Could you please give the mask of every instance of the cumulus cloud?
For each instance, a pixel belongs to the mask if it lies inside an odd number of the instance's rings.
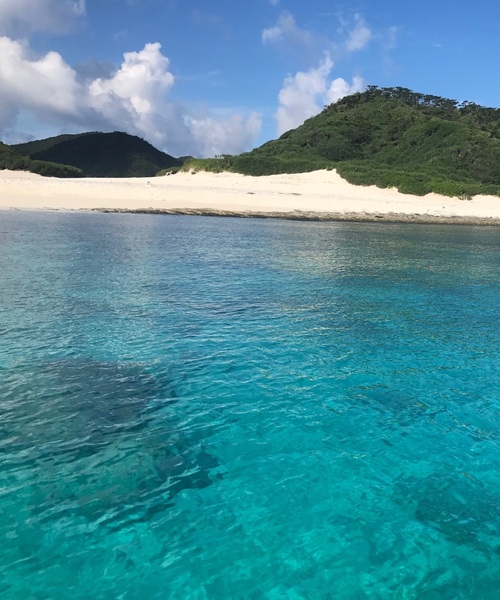
[[[149,101],[158,102],[162,97],[174,85],[174,77],[169,71],[170,60],[161,53],[161,45],[157,43],[147,43],[142,51],[136,52],[128,52],[123,55],[124,59],[120,68],[108,79],[100,78],[93,81],[89,88],[92,95],[97,98],[104,96],[115,96],[130,101],[133,107],[139,111],[147,111],[151,109],[151,105]]]
[[[293,76],[288,74],[278,95],[279,105],[276,114],[279,134],[295,127],[304,122],[308,118],[319,112],[320,108],[317,101],[326,93],[326,80],[333,66],[331,59],[327,55],[319,66],[306,72],[299,71]]]
[[[40,116],[51,116],[59,115],[65,118],[76,116],[78,112],[78,98],[79,86],[76,80],[76,74],[72,68],[66,64],[60,55],[55,52],[50,52],[41,58],[33,59],[30,50],[24,42],[19,42],[6,37],[0,37],[0,88],[2,92],[0,98],[0,127],[7,117],[16,114],[19,109],[31,111]]]
[[[25,36],[36,31],[45,31],[55,33],[63,33],[69,30],[77,18],[85,14],[85,0],[0,0],[0,35],[8,35],[15,38]]]
[[[346,95],[359,91],[364,87],[363,79],[356,77],[351,84],[342,78],[337,78],[331,81],[330,76],[333,66],[333,62],[329,55],[326,55],[317,67],[304,72],[300,71],[293,75],[287,75],[278,96],[279,105],[275,115],[279,135],[302,124],[306,119],[319,113],[325,104],[329,104],[338,100]]]
[[[278,106],[275,115],[279,135],[302,124],[306,119],[319,113],[323,106],[337,101],[347,95],[360,91],[365,87],[362,77],[354,76],[351,83],[340,77],[332,79],[331,74],[333,67],[332,54],[338,60],[365,47],[374,38],[371,30],[361,15],[357,14],[349,22],[339,16],[342,27],[338,32],[339,40],[328,39],[314,32],[303,30],[297,24],[293,16],[287,12],[282,12],[275,26],[262,31],[262,42],[267,45],[282,43],[314,49],[310,56],[314,55],[322,47],[323,57],[317,64],[317,56],[311,63],[316,65],[306,70],[301,70],[286,76],[278,95]]]
[[[191,117],[187,119],[189,128],[193,136],[197,146],[201,149],[201,154],[205,156],[213,156],[224,153],[229,154],[238,154],[244,149],[250,148],[260,132],[262,123],[261,115],[253,111],[246,119],[240,115],[232,115],[225,119],[216,120],[210,117],[201,118]]]
[[[364,20],[360,15],[356,15],[354,28],[350,32],[346,41],[346,49],[350,52],[354,52],[363,49],[371,40],[373,36],[371,31]]]
[[[41,122],[57,124],[66,131],[92,129],[119,130],[138,135],[174,155],[192,154],[198,156],[208,156],[224,153],[238,153],[249,148],[260,132],[260,116],[254,113],[247,116],[233,115],[220,119],[180,104],[168,101],[168,95],[175,83],[168,58],[162,54],[160,43],[148,43],[141,51],[125,53],[120,67],[110,72],[109,67],[103,68],[101,76],[90,77],[90,73],[99,71],[96,65],[79,71],[68,65],[58,52],[50,52],[40,57],[34,56],[26,42],[17,41],[4,36],[0,38],[0,90],[0,136],[11,129],[19,114],[31,114]]]
[[[354,76],[350,85],[344,78],[337,78],[332,81],[324,96],[324,104],[327,105],[334,103],[346,96],[355,93],[360,92],[366,87],[362,77]]]
[[[109,79],[99,78],[91,82],[88,87],[88,102],[90,107],[116,125],[127,123],[134,129],[156,143],[165,143],[163,131],[157,129],[158,122],[164,108],[165,96],[174,84],[174,76],[169,71],[169,60],[161,52],[161,45],[157,43],[145,44],[143,51],[125,53],[123,64]]]
[[[118,127],[128,125],[129,131],[134,131],[160,147],[176,148],[176,154],[194,153],[203,156],[211,156],[224,153],[237,153],[249,148],[260,132],[261,122],[260,116],[253,112],[247,118],[240,115],[232,115],[224,119],[218,119],[206,114],[201,115],[179,104],[171,105],[166,100],[166,96],[175,83],[175,78],[169,70],[169,60],[161,52],[160,43],[147,44],[142,51],[126,53],[120,69],[109,79],[97,79],[89,85],[90,106]]]
[[[162,54],[160,43],[149,43],[140,51],[124,53],[122,64],[117,68],[92,61],[73,69],[58,52],[49,52],[41,57],[33,53],[27,40],[32,33],[41,31],[53,34],[67,33],[86,12],[85,0],[0,0],[0,138],[13,133],[18,119],[58,127],[61,131],[104,130],[122,130],[142,137],[171,154],[205,156],[224,153],[238,153],[249,148],[260,132],[261,122],[260,116],[254,113],[246,116],[236,114],[220,119],[177,102],[169,101],[168,96],[175,83],[168,58]],[[26,134],[18,130],[16,138],[26,138]]]

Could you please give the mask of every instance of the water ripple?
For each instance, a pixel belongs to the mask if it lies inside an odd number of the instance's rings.
[[[8,225],[0,242],[0,474],[0,517],[6,537],[0,552],[0,590],[3,598],[195,598],[495,598],[500,572],[500,485],[496,465],[500,444],[497,424],[500,411],[498,304],[500,274],[499,229],[488,228],[307,223],[129,215],[12,213],[1,216]]]

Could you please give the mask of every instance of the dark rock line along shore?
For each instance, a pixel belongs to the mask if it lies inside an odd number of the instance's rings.
[[[142,209],[122,209],[98,208],[90,210],[105,213],[161,214],[166,215],[182,215],[220,217],[232,217],[258,219],[279,219],[303,221],[332,221],[365,222],[411,223],[432,224],[446,224],[479,225],[500,226],[500,218],[454,216],[445,216],[421,214],[381,213],[334,213],[307,211],[274,212],[270,211],[231,211],[212,209],[195,209],[183,208],[161,209],[150,208]]]

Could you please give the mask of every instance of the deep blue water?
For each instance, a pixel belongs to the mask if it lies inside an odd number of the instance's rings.
[[[3,599],[200,599],[497,599],[500,579],[500,229],[484,227],[290,222],[165,216],[2,212],[0,216],[0,593]]]

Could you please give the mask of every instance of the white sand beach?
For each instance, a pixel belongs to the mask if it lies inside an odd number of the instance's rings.
[[[9,209],[162,211],[177,212],[256,214],[260,216],[338,218],[361,218],[389,220],[452,222],[489,222],[500,225],[500,198],[492,196],[475,196],[471,201],[431,194],[422,197],[402,194],[393,189],[381,189],[374,186],[355,186],[345,181],[334,171],[323,171],[308,173],[253,177],[228,173],[180,173],[163,177],[107,179],[90,178],[78,179],[48,178],[26,172],[0,171],[0,208]]]

